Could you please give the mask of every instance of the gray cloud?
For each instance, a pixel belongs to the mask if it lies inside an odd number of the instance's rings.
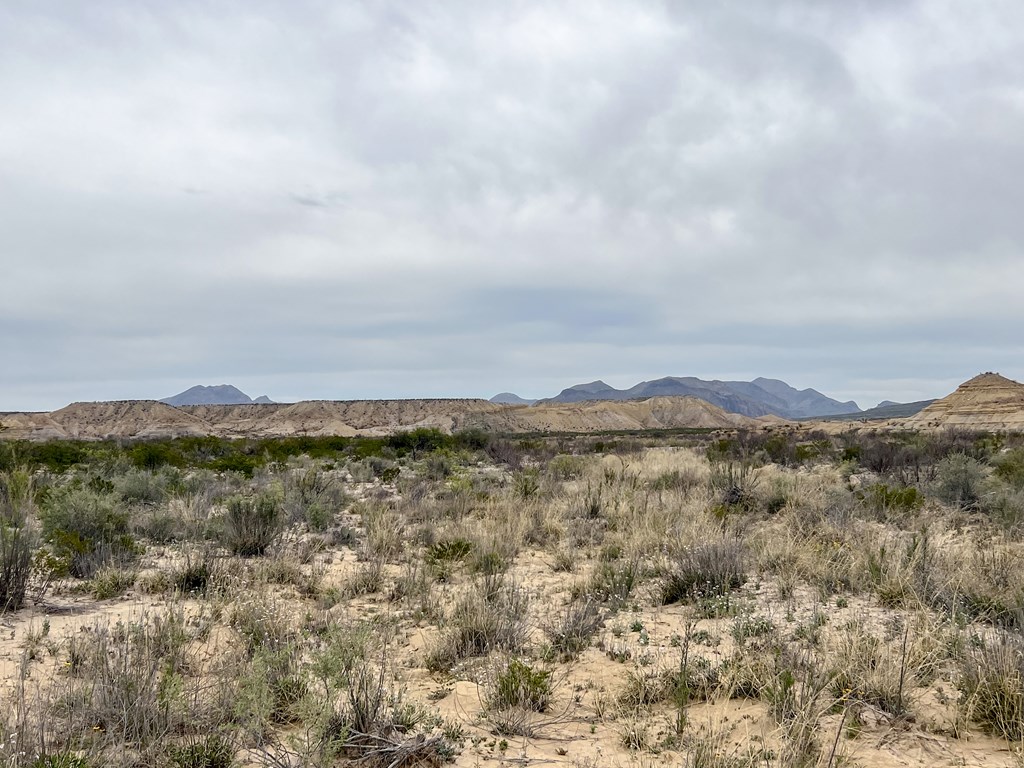
[[[108,1],[83,5],[12,2],[0,9],[0,211],[0,268],[4,289],[0,312],[0,409],[53,408],[75,399],[164,396],[194,383],[230,382],[277,398],[489,395],[506,388],[536,397],[597,376],[619,386],[662,375],[771,376],[864,402],[936,396],[984,368],[1022,379],[1024,221],[1017,210],[1024,186],[1024,8],[1014,3],[895,2],[728,4],[642,2],[516,3],[134,3]]]

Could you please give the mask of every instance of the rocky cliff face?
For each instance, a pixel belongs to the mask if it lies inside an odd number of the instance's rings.
[[[977,376],[960,385],[955,392],[934,402],[915,415],[903,421],[903,426],[916,429],[939,429],[953,427],[987,430],[1024,431],[1024,385],[994,373],[988,372]]]

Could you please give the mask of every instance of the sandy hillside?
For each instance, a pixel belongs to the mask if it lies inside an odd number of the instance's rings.
[[[962,427],[976,429],[1019,431],[1024,430],[1024,385],[994,373],[983,373],[960,385],[955,392],[935,402],[915,415],[898,423],[905,428],[922,429],[939,429],[951,427]]]
[[[175,407],[154,401],[129,401],[75,404],[49,414],[8,414],[0,418],[7,437],[25,439],[70,438],[74,439],[145,438],[208,435],[227,437],[264,437],[298,435],[322,436],[382,435],[420,427],[436,428],[448,433],[467,428],[516,433],[540,431],[583,432],[668,428],[750,428],[779,423],[779,419],[759,420],[729,413],[696,397],[657,397],[639,401],[602,401],[534,406],[503,405],[477,399],[352,401],[307,401],[294,404],[181,406]]]
[[[143,438],[169,436],[199,435],[208,434],[208,425],[200,419],[177,408],[155,401],[114,401],[97,403],[75,403],[50,414],[51,419],[63,432],[66,437],[74,439]]]

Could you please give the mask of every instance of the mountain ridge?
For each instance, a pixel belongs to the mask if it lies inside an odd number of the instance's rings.
[[[539,400],[537,404],[582,402],[588,400],[633,400],[659,396],[694,397],[704,400],[729,412],[751,417],[776,416],[786,419],[800,419],[841,414],[856,414],[862,409],[853,401],[841,402],[828,397],[813,389],[799,390],[780,380],[759,377],[751,381],[702,380],[696,377],[668,377],[642,382],[626,389],[615,389],[601,380],[570,386],[551,398]]]
[[[220,385],[195,385],[180,393],[166,398],[162,398],[158,402],[173,406],[208,405],[233,405],[256,404],[269,404],[274,403],[264,394],[254,399],[233,385],[227,384]]]

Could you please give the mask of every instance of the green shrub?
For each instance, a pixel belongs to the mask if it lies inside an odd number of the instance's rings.
[[[1024,490],[1024,448],[1017,448],[999,457],[994,463],[994,474],[1013,487],[1020,490]]]
[[[199,737],[194,737],[190,742],[183,745],[173,747],[170,752],[170,760],[173,768],[230,768],[235,765],[234,754],[234,748],[231,742],[222,735],[216,733]]]
[[[228,498],[226,505],[226,514],[224,520],[224,543],[234,554],[246,557],[262,555],[281,533],[285,521],[279,498],[273,493],[265,491],[253,497],[237,495]]]
[[[431,564],[445,563],[464,560],[473,550],[473,543],[463,538],[445,539],[437,542],[428,548],[426,554],[426,561]]]
[[[538,712],[545,712],[550,703],[552,687],[551,671],[537,670],[520,660],[515,658],[509,660],[494,676],[486,704],[489,709],[499,710],[511,708],[520,708]]]
[[[924,502],[924,497],[915,486],[892,487],[884,483],[878,483],[871,486],[868,490],[865,498],[869,505],[876,511],[880,513],[909,513],[920,509]]]
[[[65,560],[70,574],[80,578],[89,578],[102,566],[112,563],[124,565],[138,558],[139,550],[129,531],[127,514],[119,499],[113,494],[100,492],[88,487],[67,486],[50,491],[40,512],[44,537],[50,544],[56,556]]]
[[[954,453],[941,460],[936,468],[935,494],[942,501],[965,508],[977,506],[980,496],[982,482],[985,476],[985,468],[979,461],[962,453]]]
[[[55,474],[61,474],[76,465],[85,462],[88,455],[83,445],[76,442],[56,440],[37,444],[30,449],[31,463],[37,465],[41,465]]]
[[[159,442],[150,443],[146,442],[137,444],[128,451],[128,457],[134,466],[140,469],[154,470],[167,465],[181,467],[186,464],[185,457],[177,450],[167,443]]]
[[[113,484],[122,501],[129,504],[134,503],[153,505],[159,504],[167,498],[172,479],[171,474],[154,472],[149,470],[133,469],[118,477],[114,480]]]
[[[91,593],[96,600],[105,600],[120,596],[134,585],[137,575],[135,571],[112,567],[102,567],[93,575],[91,582]]]

